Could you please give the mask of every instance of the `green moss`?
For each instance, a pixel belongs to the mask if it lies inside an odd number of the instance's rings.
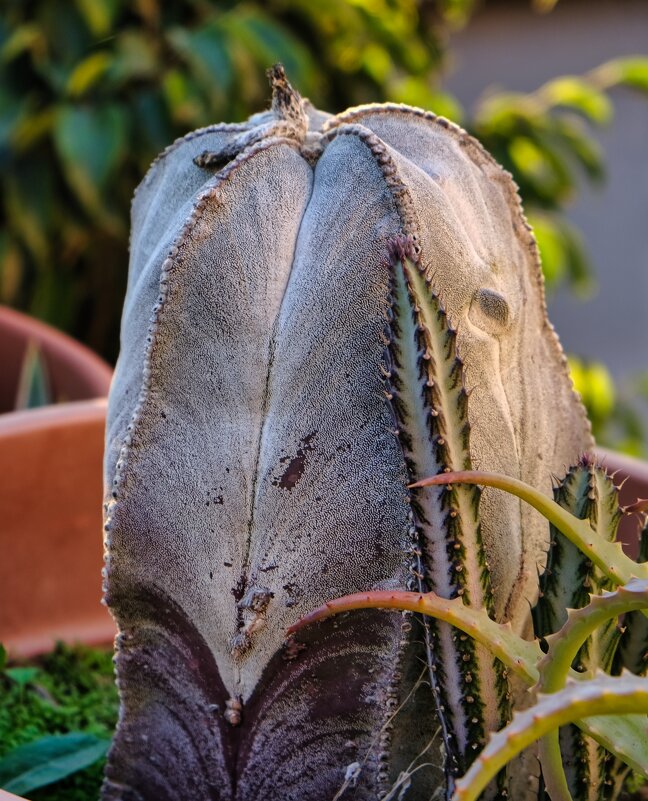
[[[59,643],[53,652],[29,663],[39,670],[29,683],[25,684],[12,680],[9,675],[0,675],[0,757],[14,748],[48,734],[82,731],[110,738],[116,724],[118,709],[118,698],[113,675],[112,652],[79,646],[71,647]],[[31,801],[97,801],[102,778],[103,760],[66,779],[30,794]]]

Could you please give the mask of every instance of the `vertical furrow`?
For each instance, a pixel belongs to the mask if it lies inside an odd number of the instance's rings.
[[[536,636],[543,637],[558,631],[567,619],[567,608],[580,608],[588,604],[590,593],[597,594],[611,588],[609,580],[573,545],[552,526],[550,550],[545,571],[540,581],[541,595],[533,614]],[[617,488],[604,470],[585,456],[579,464],[571,468],[554,493],[556,502],[580,519],[588,520],[593,529],[610,540],[615,539],[620,517]],[[620,765],[608,752],[574,726],[566,726],[560,730],[561,751],[570,790],[575,801],[606,801]],[[595,632],[583,645],[574,662],[573,668],[580,671],[612,670],[620,635],[614,619]]]
[[[392,301],[389,379],[391,401],[397,420],[399,435],[412,481],[444,471],[470,469],[469,428],[462,365],[456,351],[456,337],[440,304],[422,276],[406,240],[398,240],[392,251]],[[445,624],[431,624],[433,670],[438,691],[439,710],[447,725],[448,770],[452,775],[463,774],[482,746],[489,731],[499,729],[508,715],[508,685],[503,667],[469,637]],[[439,595],[449,598],[461,596],[466,604],[493,609],[490,579],[479,528],[479,489],[459,484],[451,487],[417,490],[412,493],[412,506],[422,545],[426,584]]]

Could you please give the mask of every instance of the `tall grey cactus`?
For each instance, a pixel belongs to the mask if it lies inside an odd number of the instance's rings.
[[[537,251],[512,182],[475,140],[441,117],[403,106],[370,104],[333,117],[316,111],[289,86],[280,68],[273,69],[273,108],[239,125],[216,125],[187,135],[156,159],[133,202],[130,276],[122,327],[122,348],[110,400],[106,458],[106,599],[118,623],[117,671],[122,707],[103,792],[104,800],[312,801],[385,798],[399,778],[406,799],[427,799],[466,768],[486,736],[508,714],[509,679],[481,649],[442,625],[424,630],[414,617],[370,611],[325,622],[286,644],[285,629],[307,610],[333,596],[371,588],[427,588],[487,608],[525,634],[550,536],[545,523],[513,498],[463,487],[408,491],[407,484],[427,474],[470,466],[517,476],[548,492],[550,472],[562,473],[592,441],[583,411],[573,393],[562,353],[546,315]]]

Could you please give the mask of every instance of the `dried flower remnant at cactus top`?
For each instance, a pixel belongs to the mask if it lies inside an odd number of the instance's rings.
[[[272,108],[240,125],[214,125],[179,140],[156,159],[133,203],[130,279],[122,326],[122,348],[110,401],[106,459],[106,598],[119,626],[117,666],[123,711],[107,767],[103,799],[199,797],[239,801],[332,798],[350,776],[344,798],[373,799],[385,794],[440,726],[448,757],[443,775],[440,737],[431,766],[415,773],[407,798],[424,798],[464,769],[505,705],[507,679],[480,650],[461,645],[442,626],[424,635],[412,617],[370,610],[307,632],[301,644],[284,646],[284,630],[317,603],[339,594],[370,589],[434,589],[486,606],[520,633],[530,628],[529,606],[537,593],[537,567],[549,543],[546,527],[514,501],[488,491],[431,489],[410,494],[406,485],[430,473],[471,466],[514,474],[547,491],[548,477],[590,445],[589,427],[571,388],[560,347],[547,321],[537,254],[511,181],[476,142],[445,119],[400,105],[365,106],[331,117],[302,100],[275,67]],[[434,692],[419,680],[421,659],[433,662]],[[480,690],[470,702],[461,695],[469,683]]]

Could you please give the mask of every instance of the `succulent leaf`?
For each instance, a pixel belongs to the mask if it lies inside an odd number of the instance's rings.
[[[413,488],[420,487],[451,484],[462,482],[494,487],[504,490],[524,500],[540,512],[560,531],[599,567],[603,573],[615,584],[627,583],[634,577],[648,580],[648,563],[638,564],[624,554],[620,543],[608,541],[591,528],[588,524],[570,514],[554,501],[519,479],[481,471],[460,471],[430,477],[412,484]]]
[[[492,737],[484,750],[464,777],[457,782],[453,801],[475,801],[491,779],[506,763],[536,740],[561,726],[581,718],[593,715],[648,713],[648,680],[624,674],[621,678],[602,675],[586,682],[571,682],[563,689],[556,693],[540,696],[537,703],[528,709],[515,714],[511,723]]]
[[[628,612],[648,608],[648,580],[633,579],[625,585],[620,586],[614,591],[591,597],[590,604],[579,609],[571,609],[567,611],[567,620],[559,631],[546,637],[548,651],[539,666],[540,675],[539,688],[542,692],[554,692],[563,687],[567,680],[570,669],[582,645],[593,632],[611,619]]]
[[[609,622],[630,611],[648,608],[648,581],[634,580],[614,591],[591,597],[590,605],[577,609],[567,610],[567,620],[559,631],[546,637],[548,652],[539,665],[540,676],[538,686],[541,692],[556,692],[564,687],[571,668],[588,639],[597,632],[604,629]],[[560,732],[552,732],[542,739],[539,754],[545,780],[552,798],[564,797],[564,791],[569,787],[576,798],[597,797],[610,783],[618,766],[603,749],[574,726],[568,726]],[[568,777],[556,760],[556,755],[562,753]],[[593,664],[589,669],[589,673],[597,671]],[[588,655],[591,661],[591,650]]]
[[[307,625],[341,613],[357,609],[400,609],[429,615],[457,627],[484,645],[513,672],[531,687],[536,684],[540,676],[538,666],[544,655],[537,641],[529,642],[514,633],[509,624],[499,624],[489,618],[483,610],[477,610],[466,607],[459,598],[451,600],[440,598],[431,592],[426,594],[398,591],[374,591],[369,593],[358,593],[329,601],[305,615],[288,629],[288,634],[293,635]],[[638,772],[648,772],[648,741],[643,715],[592,717],[576,721],[577,726],[611,753]],[[570,680],[587,681],[587,677],[570,669]]]

